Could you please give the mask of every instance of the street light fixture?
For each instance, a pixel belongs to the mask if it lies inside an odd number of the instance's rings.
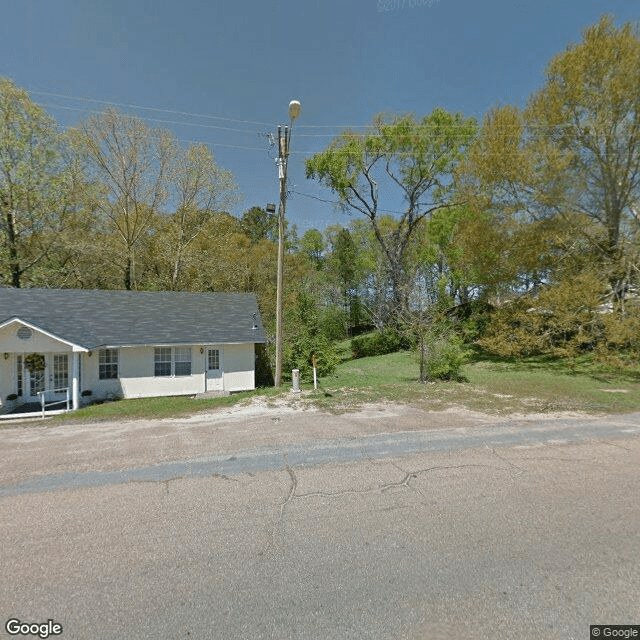
[[[282,347],[283,337],[282,333],[283,315],[283,280],[284,258],[284,234],[287,191],[287,169],[290,146],[291,131],[295,120],[299,115],[301,108],[301,103],[297,100],[292,100],[289,104],[289,111],[290,125],[284,127],[284,133],[280,124],[277,129],[278,139],[278,157],[276,161],[278,168],[280,195],[278,214],[278,246],[277,279],[276,320],[276,357],[274,383],[277,388],[281,385],[282,371]]]

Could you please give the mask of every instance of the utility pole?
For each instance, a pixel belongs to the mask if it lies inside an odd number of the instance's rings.
[[[301,106],[299,101],[293,99],[289,104],[290,126],[283,129],[279,124],[277,131],[278,139],[278,157],[276,161],[278,168],[280,194],[278,214],[278,245],[277,278],[276,321],[276,357],[274,383],[277,388],[281,385],[282,373],[282,358],[283,336],[282,332],[283,320],[283,302],[284,240],[285,218],[287,191],[287,170],[291,132],[294,120],[299,116]]]

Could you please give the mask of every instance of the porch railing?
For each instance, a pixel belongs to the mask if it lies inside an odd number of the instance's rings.
[[[66,404],[66,411],[70,410],[70,391],[69,387],[52,390],[47,390],[38,392],[38,396],[40,396],[40,400],[43,419],[45,416],[45,411],[52,408],[53,406]],[[55,400],[46,402],[46,394],[61,394],[65,393],[67,399],[61,400]]]

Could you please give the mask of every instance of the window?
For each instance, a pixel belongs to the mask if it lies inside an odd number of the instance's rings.
[[[23,394],[23,359],[22,355],[18,355],[17,358],[17,396],[21,397]]]
[[[171,348],[159,347],[161,348],[155,348],[154,359],[154,376],[171,376]]]
[[[174,348],[168,347],[156,347],[154,353],[154,374],[156,377],[163,376],[187,376],[191,375],[192,366],[191,351],[191,347],[178,347]]]
[[[208,349],[208,370],[220,370],[220,349]]]
[[[67,389],[69,385],[68,366],[68,356],[65,354],[54,354],[53,371],[54,381],[53,379],[54,390],[60,390]]]
[[[119,353],[118,349],[101,349],[99,352],[99,379],[118,379],[118,365]]]
[[[175,376],[187,376],[191,375],[191,348],[187,347],[185,348],[175,348],[174,366]]]

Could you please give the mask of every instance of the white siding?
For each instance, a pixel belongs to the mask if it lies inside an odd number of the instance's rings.
[[[0,329],[0,349],[4,352],[31,353],[49,353],[53,352],[58,353],[71,352],[72,348],[70,344],[65,343],[50,337],[45,334],[33,329],[31,337],[25,340],[17,337],[17,330],[23,325],[17,322],[13,322],[8,325]]]
[[[99,380],[99,353],[95,350],[91,357],[84,359],[83,378],[83,388],[92,390],[92,397],[99,399],[111,396],[121,396],[127,398],[196,394],[204,391],[204,355],[200,353],[200,345],[191,347],[192,363],[192,372],[190,376],[166,376],[155,377],[154,372],[154,347],[119,347],[118,370],[118,380]]]
[[[253,343],[248,344],[232,344],[224,345],[223,355],[224,357],[224,389],[228,391],[251,390],[255,388],[255,348]]]
[[[83,404],[96,400],[119,397],[131,398],[178,395],[194,395],[205,391],[206,345],[193,345],[191,349],[192,363],[192,372],[190,376],[154,377],[154,347],[120,347],[118,361],[118,379],[99,380],[99,349],[80,354],[81,387],[79,391],[91,390],[91,396],[80,398]],[[252,344],[229,344],[221,345],[224,391],[250,390],[255,388],[255,348]],[[13,352],[5,361],[4,352],[10,352],[8,342],[12,332],[15,336],[15,325],[8,333],[0,336],[0,410],[6,402],[6,395],[15,392],[15,378],[16,356]],[[44,352],[48,353],[67,351],[71,359],[70,347],[40,335],[37,341],[26,345],[21,340],[19,353]]]

